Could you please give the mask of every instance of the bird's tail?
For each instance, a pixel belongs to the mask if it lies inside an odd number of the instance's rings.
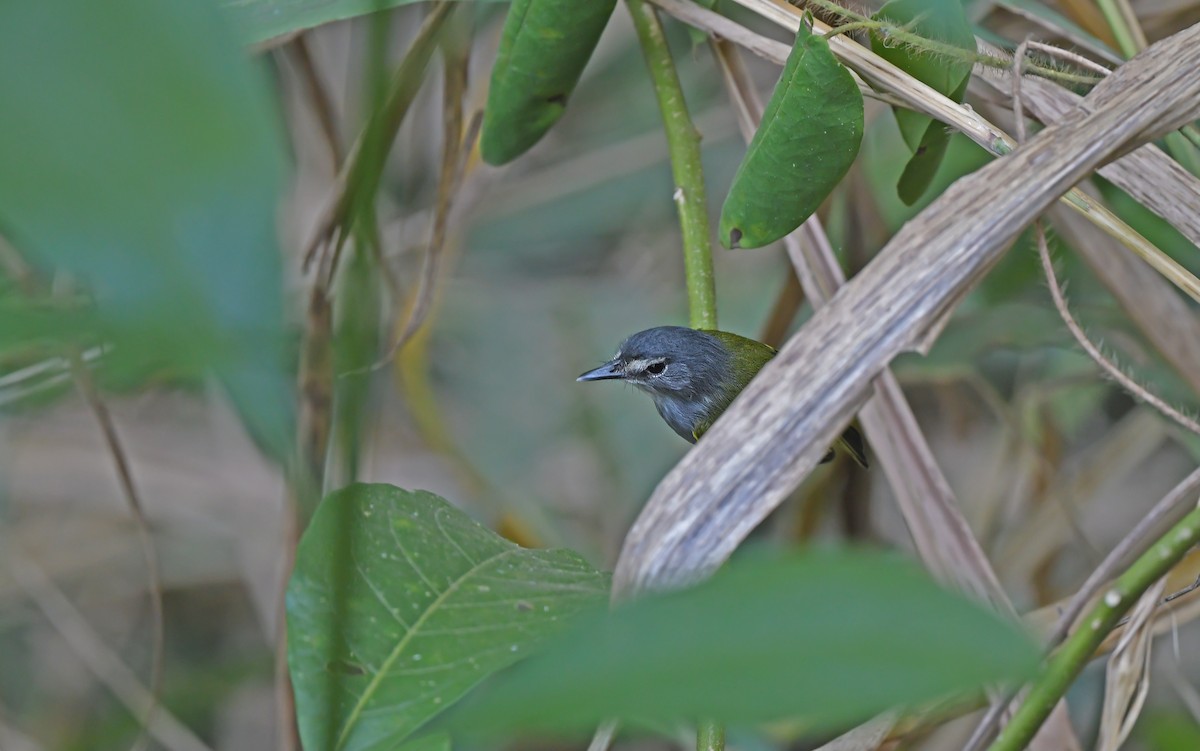
[[[865,469],[869,467],[866,453],[864,440],[860,432],[854,425],[849,425],[837,441],[837,445],[843,449],[861,466]]]

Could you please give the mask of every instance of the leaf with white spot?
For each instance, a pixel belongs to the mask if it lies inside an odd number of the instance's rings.
[[[381,485],[354,485],[329,495],[321,504],[298,547],[295,569],[287,591],[288,656],[303,744],[308,751],[391,749],[486,677],[528,655],[546,636],[557,633],[580,610],[605,603],[610,580],[571,551],[524,549],[490,531],[436,495]]]

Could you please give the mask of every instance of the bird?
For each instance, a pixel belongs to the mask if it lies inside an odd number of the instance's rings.
[[[778,351],[759,341],[724,331],[686,328],[679,326],[659,326],[635,333],[624,340],[613,357],[602,365],[578,376],[577,381],[622,380],[649,394],[663,420],[680,436],[690,443],[696,443],[750,381]],[[852,424],[844,432],[835,443],[863,467],[868,467],[863,438]],[[820,463],[831,461],[836,454],[831,447]]]

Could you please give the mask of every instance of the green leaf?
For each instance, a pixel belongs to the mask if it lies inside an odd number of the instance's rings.
[[[890,21],[910,32],[938,43],[947,44],[974,53],[976,49],[975,37],[958,0],[890,0],[874,15],[874,19]],[[948,132],[945,125],[919,113],[904,109],[894,109],[897,123],[913,155],[899,180],[898,193],[905,203],[912,204],[926,191],[940,164],[948,143]],[[957,102],[963,102],[973,63],[912,48],[872,31],[871,38],[872,49],[883,58]]]
[[[732,562],[709,581],[689,590],[637,601],[614,612],[607,619],[587,623],[489,684],[487,691],[472,697],[451,720],[464,731],[493,734],[514,729],[555,731],[585,728],[609,716],[647,724],[707,716],[727,723],[757,723],[794,715],[823,730],[859,720],[887,707],[922,702],[953,693],[1030,676],[1038,662],[1038,649],[1017,627],[976,604],[939,588],[920,570],[896,556],[863,551],[825,551],[753,557]]]
[[[564,113],[566,104],[595,48],[615,6],[615,0],[514,0],[507,15],[491,79],[480,141],[480,152],[483,160],[495,165],[507,163],[532,147]]]
[[[720,240],[727,247],[759,247],[787,235],[807,219],[835,187],[853,164],[862,139],[864,122],[862,97],[850,73],[833,56],[826,40],[802,23],[793,47],[760,124],[737,171],[721,212]]]
[[[298,548],[295,568],[287,593],[289,665],[295,690],[302,740],[307,751],[390,749],[492,672],[525,657],[545,636],[556,632],[583,608],[604,603],[609,579],[569,550],[526,550],[491,532],[439,497],[426,492],[412,492],[385,485],[353,485],[328,496],[319,507]]]
[[[348,19],[413,3],[420,0],[220,0],[220,4],[244,42],[251,44],[336,21]]]
[[[442,732],[438,732],[423,736],[405,743],[397,751],[452,751],[452,746],[451,739],[448,733]]]
[[[284,157],[273,96],[261,71],[250,63],[210,2],[45,0],[0,4],[0,92],[6,107],[0,126],[0,228],[26,258],[45,271],[66,271],[95,298],[99,325],[114,367],[146,373],[165,370],[196,377],[215,367],[257,438],[282,454],[291,441],[290,379],[284,369],[281,274],[274,219],[284,171]]]
[[[1143,747],[1156,751],[1192,751],[1200,747],[1200,725],[1191,717],[1182,713],[1168,713],[1161,711],[1147,714],[1139,724],[1137,734],[1143,740]]]

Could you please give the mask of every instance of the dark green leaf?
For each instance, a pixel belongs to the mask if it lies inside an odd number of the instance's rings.
[[[514,0],[507,15],[489,89],[480,144],[481,156],[489,163],[499,165],[512,160],[533,146],[561,116],[615,6],[615,0]]]
[[[397,751],[452,751],[452,745],[450,736],[444,732],[438,732],[423,736],[405,743]]]
[[[579,730],[608,717],[651,723],[707,716],[731,723],[753,723],[794,715],[821,729],[858,720],[889,706],[922,702],[951,693],[1028,677],[1039,662],[1037,648],[1016,627],[978,605],[939,588],[921,570],[895,556],[862,551],[814,551],[799,555],[753,556],[730,564],[709,581],[687,591],[642,600],[616,610],[608,619],[587,623],[488,685],[488,690],[464,704],[454,719],[458,728],[490,734],[514,729]]]
[[[848,171],[858,152],[863,132],[863,99],[852,76],[833,56],[826,40],[803,23],[759,127],[736,174],[722,210],[719,239],[727,247],[759,247],[787,235],[809,217]]]
[[[48,0],[0,4],[0,90],[6,107],[0,125],[0,224],[9,240],[36,266],[70,272],[96,299],[101,331],[123,368],[148,372],[164,369],[195,376],[215,367],[258,438],[281,453],[288,446],[291,420],[290,378],[284,373],[281,274],[275,235],[275,213],[285,164],[273,98],[260,71],[251,65],[211,4],[149,0]]]
[[[1200,747],[1200,725],[1190,716],[1183,714],[1171,714],[1161,712],[1149,714],[1139,723],[1137,735],[1143,739],[1144,747],[1156,751],[1193,751]]]
[[[976,48],[974,35],[958,0],[890,0],[873,17],[892,22],[909,32],[941,44],[946,44],[974,53]],[[943,157],[948,141],[946,126],[922,114],[903,109],[895,109],[895,115],[902,134],[913,155],[900,179],[898,191],[902,200],[910,204],[916,201],[927,189]],[[872,49],[882,57],[957,102],[962,102],[972,68],[971,62],[906,46],[897,40],[873,32],[871,36]]]
[[[489,674],[528,655],[533,647],[585,607],[604,603],[609,580],[570,551],[525,550],[486,529],[436,495],[382,485],[354,485],[330,495],[321,504],[299,546],[295,569],[287,594],[289,662],[305,749],[390,749]]]

